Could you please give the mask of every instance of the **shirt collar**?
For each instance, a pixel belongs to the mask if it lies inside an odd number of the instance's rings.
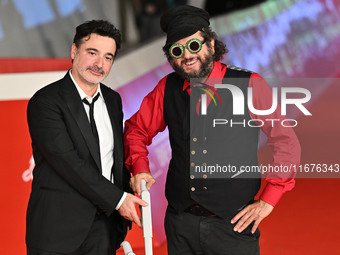
[[[72,69],[70,69],[69,72],[71,78],[81,98],[82,99],[86,98],[89,102],[92,102],[92,100],[97,94],[98,93],[101,95],[98,97],[102,97],[101,93],[100,84],[97,88],[97,90],[94,94],[93,97],[88,96],[80,87],[74,79],[72,75]]]
[[[213,69],[208,78],[223,78],[225,74],[226,68],[226,66],[219,61],[214,61],[214,65]],[[184,91],[190,86],[190,82],[186,80],[185,79],[183,86],[183,91]]]

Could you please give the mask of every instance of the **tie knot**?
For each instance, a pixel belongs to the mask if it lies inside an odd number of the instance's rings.
[[[85,97],[82,101],[86,104],[88,105],[92,105],[96,102],[94,101],[97,101],[98,97],[99,99],[100,93],[96,93],[98,94],[93,98],[91,103],[89,103],[89,102]]]

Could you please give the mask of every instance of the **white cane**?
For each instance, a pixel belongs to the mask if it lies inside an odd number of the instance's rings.
[[[151,203],[150,194],[146,187],[146,182],[143,178],[141,181],[141,199],[148,203],[148,206],[144,207],[143,206],[141,210],[142,218],[143,230],[143,234],[145,246],[145,255],[153,255],[152,242],[152,230],[151,209]],[[120,246],[123,247],[124,253],[126,255],[135,255],[128,241],[123,241]]]
[[[120,246],[123,247],[124,253],[126,255],[135,255],[135,253],[133,253],[133,251],[128,241],[123,241]]]
[[[142,218],[143,230],[143,234],[145,245],[145,254],[147,255],[151,255],[153,254],[152,243],[152,229],[151,208],[151,203],[150,194],[146,187],[146,182],[143,178],[141,181],[141,199],[148,203],[148,206],[144,207],[142,207]]]

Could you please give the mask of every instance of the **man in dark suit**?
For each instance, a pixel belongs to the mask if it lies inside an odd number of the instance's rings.
[[[54,255],[67,254],[105,255],[114,254],[125,237],[128,227],[132,221],[141,226],[135,207],[135,203],[145,206],[145,202],[132,195],[129,186],[130,175],[124,167],[122,131],[123,127],[122,103],[119,94],[100,82],[108,76],[121,42],[120,31],[107,21],[99,20],[92,20],[77,27],[71,51],[72,67],[63,78],[39,90],[29,101],[27,112],[29,129],[32,140],[33,153],[36,165],[33,172],[34,176],[27,212],[27,226],[26,235],[27,251],[29,255],[36,254]]]

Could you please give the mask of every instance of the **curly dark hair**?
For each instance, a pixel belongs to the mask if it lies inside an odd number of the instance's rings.
[[[89,35],[93,33],[98,35],[103,36],[109,37],[115,40],[116,44],[116,55],[118,50],[121,46],[121,33],[113,24],[108,21],[104,20],[92,20],[84,23],[76,27],[76,33],[73,40],[73,41],[78,49],[83,42],[83,38],[89,37]]]
[[[214,49],[215,51],[213,58],[215,61],[220,61],[223,57],[225,54],[229,52],[224,43],[218,39],[217,34],[213,31],[212,31],[211,27],[205,27],[200,30],[201,32],[201,34],[206,42],[208,47],[211,47],[211,39],[214,39],[215,41]],[[164,53],[168,60],[169,62],[171,59],[171,57],[169,53],[169,50],[172,44],[165,44],[163,47],[163,49]]]

